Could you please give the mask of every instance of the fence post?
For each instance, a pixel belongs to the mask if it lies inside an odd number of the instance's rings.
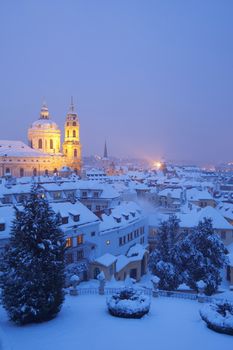
[[[75,274],[71,276],[70,281],[72,286],[70,290],[70,295],[75,296],[79,295],[78,294],[77,286],[78,286],[80,282],[80,278]]]
[[[159,295],[158,285],[160,280],[160,278],[156,276],[153,276],[151,280],[151,281],[153,285],[152,296],[154,297],[158,297]]]
[[[101,272],[99,273],[101,274],[98,274],[97,278],[99,282],[99,295],[104,295],[105,280],[105,276],[103,271]]]
[[[206,286],[206,283],[202,280],[201,280],[197,282],[198,292],[198,297],[197,299],[199,303],[204,303],[206,298],[205,299],[204,290]]]

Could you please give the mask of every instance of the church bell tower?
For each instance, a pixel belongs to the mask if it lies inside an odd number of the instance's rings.
[[[63,154],[65,155],[66,159],[66,166],[70,167],[71,168],[78,173],[80,173],[81,167],[81,148],[79,132],[80,125],[79,124],[78,115],[75,111],[74,105],[73,102],[73,98],[71,98],[71,102],[69,110],[66,117],[65,128],[65,134],[63,146]]]

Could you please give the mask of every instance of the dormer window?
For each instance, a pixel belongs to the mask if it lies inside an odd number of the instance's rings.
[[[82,192],[82,197],[87,198],[87,192],[85,191]]]
[[[68,216],[66,217],[62,217],[62,224],[68,224],[69,219]]]
[[[119,223],[121,222],[121,217],[114,217],[114,218],[118,224]]]
[[[73,221],[78,222],[80,219],[80,215],[79,214],[75,214],[74,216],[73,214]]]
[[[98,198],[99,196],[99,192],[95,191],[94,190],[93,196],[94,198]]]
[[[126,221],[127,220],[129,219],[129,215],[123,215]]]

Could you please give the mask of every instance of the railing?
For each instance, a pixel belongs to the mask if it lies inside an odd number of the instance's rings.
[[[99,292],[98,288],[77,288],[78,294],[81,295],[94,295],[99,294]]]
[[[168,297],[177,298],[193,300],[197,300],[198,296],[197,294],[185,293],[173,291],[169,291],[159,290],[158,292],[159,296]]]
[[[176,291],[172,291],[158,290],[158,296],[163,297],[176,298],[180,299],[193,300],[198,300],[200,296],[196,293],[187,293]],[[99,293],[99,287],[79,288],[81,287],[77,288],[78,295],[98,295]],[[107,295],[111,295],[120,292],[124,287],[124,286],[116,288],[117,287],[105,287],[104,290],[104,294]],[[224,301],[227,299],[213,297],[202,295],[202,301],[205,302],[209,302]],[[152,288],[144,287],[139,287],[136,289],[140,291],[145,295],[152,296],[153,292]]]

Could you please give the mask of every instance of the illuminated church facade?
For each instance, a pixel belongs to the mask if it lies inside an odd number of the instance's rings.
[[[80,127],[78,116],[74,108],[73,100],[66,116],[64,128],[64,141],[61,147],[61,131],[56,123],[51,119],[48,108],[44,103],[42,106],[39,119],[32,124],[28,130],[28,146],[20,141],[16,141],[0,140],[0,176],[4,176],[11,175],[17,177],[43,175],[58,173],[63,171],[72,170],[77,173],[80,173],[82,161],[81,158]]]

